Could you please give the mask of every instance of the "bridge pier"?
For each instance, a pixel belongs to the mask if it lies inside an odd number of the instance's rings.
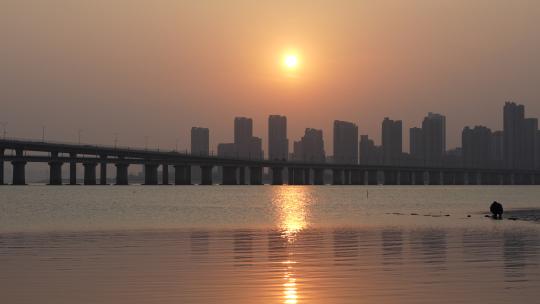
[[[400,171],[399,174],[399,184],[402,185],[412,185],[412,172],[410,171]]]
[[[304,168],[304,183],[302,184],[307,185],[311,185],[311,169],[309,168]]]
[[[84,185],[96,185],[96,169],[97,163],[93,162],[85,162],[84,164],[83,162],[84,172]]]
[[[294,175],[293,184],[296,185],[303,185],[304,183],[304,172],[303,168],[294,168],[293,171],[293,177]]]
[[[15,185],[26,185],[25,176],[25,166],[27,162],[23,160],[15,160],[11,162],[13,167],[13,175],[12,184]]]
[[[261,167],[253,166],[249,168],[250,182],[251,185],[262,185],[263,183],[262,178],[263,180],[263,168]]]
[[[116,170],[116,181],[115,185],[127,185],[129,184],[128,179],[128,170],[129,164],[127,163],[117,163],[115,164]]]
[[[367,171],[367,179],[368,185],[378,185],[378,170],[374,170],[372,169]]]
[[[428,177],[429,185],[441,185],[442,180],[441,177],[441,172],[439,171],[428,171]]]
[[[174,165],[175,171],[175,185],[191,185],[191,166],[185,165]]]
[[[443,185],[455,185],[455,172],[443,171],[442,176],[443,177],[442,181]]]
[[[70,176],[70,180],[69,185],[77,185],[77,164],[76,159],[77,155],[73,153],[71,153],[70,156],[69,168]]]
[[[476,172],[467,172],[466,175],[466,184],[469,185],[478,185],[478,180]]]
[[[294,183],[294,168],[290,167],[288,167],[288,185],[293,185]]]
[[[62,185],[62,168],[63,162],[62,162],[58,160],[50,160],[52,161],[48,162],[50,168],[49,175],[49,185]]]
[[[354,185],[364,185],[364,171],[362,170],[357,169],[353,169],[350,174],[351,184]]]
[[[245,185],[246,183],[246,176],[245,171],[246,173],[245,167],[241,166],[239,167],[238,168],[238,184],[241,185]]]
[[[157,185],[158,183],[158,169],[159,165],[155,163],[146,163],[145,165],[144,163],[145,173],[145,180],[144,185]]]
[[[107,185],[107,157],[106,155],[102,155],[101,157],[100,168],[100,185]]]
[[[425,185],[424,176],[424,172],[422,171],[413,171],[412,174],[412,184],[415,185]]]
[[[222,169],[222,185],[237,185],[237,169],[239,169],[235,166],[223,166]]]
[[[384,173],[384,185],[398,185],[397,172],[393,170],[385,170]]]
[[[351,170],[349,169],[344,169],[343,172],[343,184],[346,185],[351,185]]]
[[[283,167],[273,167],[271,168],[272,174],[272,185],[283,185]]]
[[[4,149],[2,148],[0,148],[0,185],[5,185],[4,174]]]
[[[315,168],[314,171],[314,179],[313,184],[316,185],[324,185],[324,169],[320,168]]]
[[[163,163],[162,166],[162,184],[165,185],[170,185],[169,182],[169,165],[167,163]]]
[[[201,165],[201,185],[211,185],[213,184],[212,175],[212,170],[213,166],[211,165]]]
[[[332,169],[332,184],[335,185],[343,185],[343,170],[339,169]]]

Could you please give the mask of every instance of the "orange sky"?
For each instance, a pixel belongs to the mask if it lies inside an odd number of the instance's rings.
[[[83,142],[112,144],[116,132],[121,145],[144,146],[144,136],[150,136],[150,145],[173,148],[178,139],[181,148],[189,148],[189,127],[196,125],[210,127],[213,148],[217,142],[232,141],[233,116],[249,116],[255,119],[255,135],[266,138],[268,114],[283,114],[289,117],[289,140],[299,139],[305,127],[324,128],[327,153],[331,153],[331,126],[334,119],[348,120],[358,123],[361,133],[380,139],[380,123],[385,116],[404,120],[404,142],[408,143],[408,128],[418,125],[429,110],[447,115],[448,148],[457,146],[462,126],[480,124],[500,129],[504,101],[509,99],[525,104],[528,116],[540,117],[540,61],[536,58],[540,51],[536,20],[540,19],[540,2],[521,0],[513,1],[489,0],[325,1],[273,1],[265,4],[251,1],[164,1],[120,0],[72,1],[65,0],[4,0],[0,12],[0,121],[8,121],[8,136],[40,138],[43,124],[49,139],[77,141],[77,129],[82,129]],[[287,77],[279,62],[284,50],[295,47],[301,55],[301,69],[295,78]]]

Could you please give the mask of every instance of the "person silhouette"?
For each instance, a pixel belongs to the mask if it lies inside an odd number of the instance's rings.
[[[496,201],[495,201],[491,204],[490,209],[490,210],[494,219],[502,219],[502,215],[504,211],[503,208],[502,204],[501,204]]]

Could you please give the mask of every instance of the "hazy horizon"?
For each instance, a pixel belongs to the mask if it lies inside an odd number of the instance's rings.
[[[82,128],[82,141],[89,143],[112,144],[117,132],[120,145],[143,146],[148,135],[150,146],[173,149],[178,139],[179,149],[188,149],[190,128],[197,125],[210,128],[212,151],[218,142],[232,142],[234,116],[253,117],[255,135],[263,138],[264,149],[267,153],[267,119],[270,114],[287,115],[290,142],[298,139],[306,127],[323,129],[327,154],[332,155],[332,121],[336,119],[357,122],[361,134],[368,134],[379,144],[383,117],[404,120],[404,150],[408,151],[408,128],[419,125],[427,112],[437,112],[447,116],[447,149],[460,145],[463,126],[485,125],[495,130],[502,129],[502,108],[506,99],[525,104],[527,117],[540,117],[540,93],[536,88],[540,80],[540,62],[534,58],[540,52],[540,42],[535,24],[540,16],[540,1],[340,1],[336,2],[316,1],[253,3],[246,1],[207,2],[191,1],[67,1],[9,0],[0,5],[0,104],[0,121],[7,122],[8,137],[41,138],[42,126],[46,126],[46,140],[77,141],[78,130]],[[284,72],[278,62],[284,51],[292,48],[298,50],[302,60],[299,72],[292,78]]]

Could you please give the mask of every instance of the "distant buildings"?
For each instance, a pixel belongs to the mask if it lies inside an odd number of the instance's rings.
[[[504,164],[506,168],[530,169],[535,168],[538,162],[538,120],[535,118],[525,118],[525,109],[523,105],[519,105],[513,102],[506,102],[503,111],[504,126],[503,133],[503,152]]]
[[[410,134],[409,138],[410,144],[410,158],[416,163],[423,163],[424,161],[425,153],[424,136],[422,128],[414,127],[410,129]]]
[[[422,123],[422,127],[424,151],[425,162],[429,165],[441,165],[446,149],[446,119],[444,115],[429,112],[427,117],[425,117]]]
[[[361,135],[360,138],[359,148],[360,152],[360,165],[374,165],[381,164],[383,157],[382,152],[382,148],[375,145],[373,140],[369,139],[369,135]]]
[[[395,121],[390,119],[387,116],[382,123],[382,146],[383,158],[384,164],[391,165],[398,164],[402,156],[402,121],[400,120]]]
[[[297,161],[322,162],[325,162],[326,157],[324,147],[323,132],[324,131],[310,128],[307,128],[303,137],[299,141],[295,141],[293,147],[293,159]]]
[[[268,121],[268,155],[269,159],[274,160],[287,160],[289,151],[289,142],[287,136],[287,119],[285,116],[275,115],[270,115]]]
[[[472,129],[469,127],[465,127],[462,133],[462,149],[463,165],[472,168],[485,168],[489,167],[491,159],[492,143],[492,133],[489,128],[482,126],[476,126]]]
[[[333,148],[334,152],[333,157],[334,163],[345,164],[358,164],[358,128],[356,124],[349,122],[335,120],[333,128],[334,133],[333,142]]]
[[[236,117],[234,121],[234,143],[222,143],[218,144],[218,156],[225,157],[230,157],[246,159],[263,159],[262,143],[262,139],[252,135],[253,126],[253,122],[251,118],[240,117]]]
[[[191,154],[196,155],[205,156],[209,156],[209,128],[192,127],[191,132]]]

